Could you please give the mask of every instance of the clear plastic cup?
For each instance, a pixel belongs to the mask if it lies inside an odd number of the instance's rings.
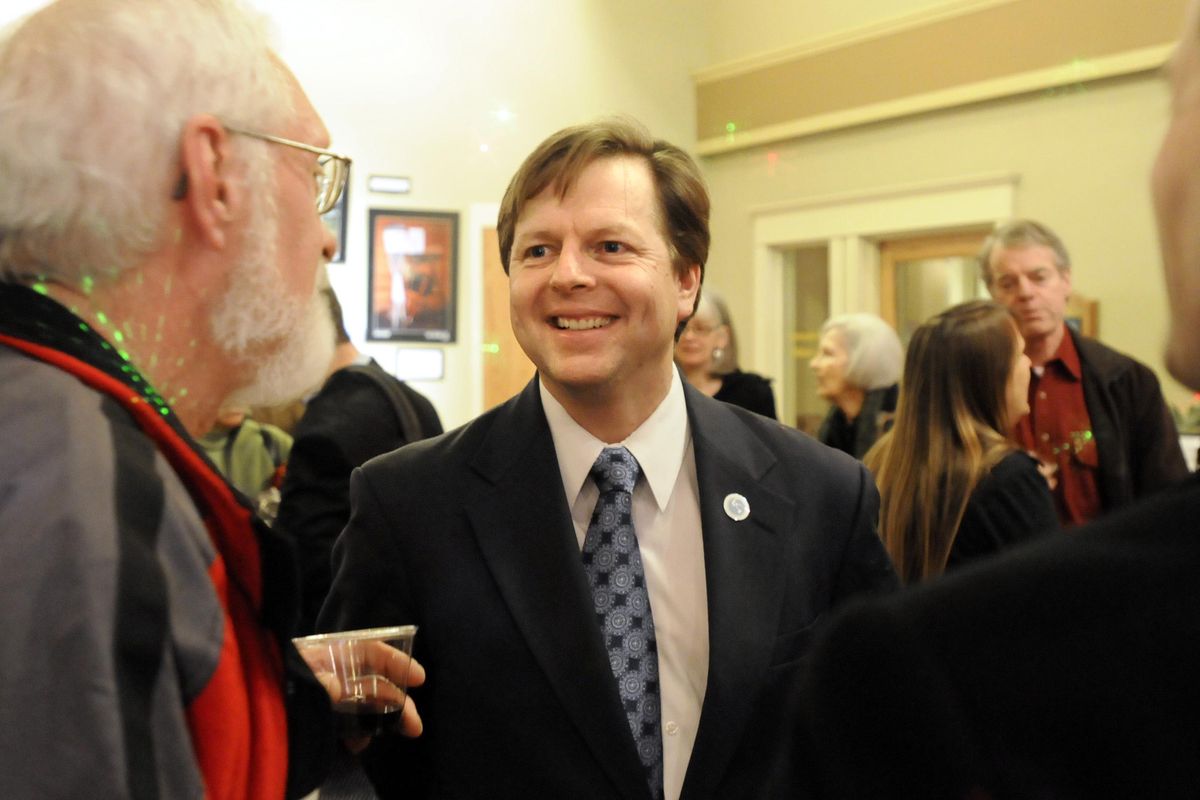
[[[401,714],[405,703],[413,640],[417,627],[409,625],[327,633],[292,639],[299,653],[330,695],[337,734],[349,738],[399,732],[401,728]]]

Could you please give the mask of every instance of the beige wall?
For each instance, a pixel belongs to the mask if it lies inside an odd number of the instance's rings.
[[[448,428],[463,423],[482,410],[480,255],[467,221],[473,206],[498,203],[512,173],[538,142],[561,127],[610,114],[629,114],[644,121],[655,133],[690,148],[694,143],[695,99],[690,74],[710,61],[704,48],[703,17],[689,0],[523,0],[513,3],[482,0],[424,3],[377,0],[248,0],[271,19],[278,50],[297,75],[332,132],[333,148],[354,158],[350,186],[346,264],[331,265],[331,279],[342,300],[350,336],[388,367],[396,362],[396,345],[365,343],[369,207],[460,211],[460,240],[457,343],[445,346],[445,379],[414,384],[434,402]],[[410,176],[414,189],[409,196],[369,195],[365,188],[369,173]],[[0,26],[46,4],[46,0],[4,0],[0,5]]]
[[[808,0],[804,2],[787,2],[780,0],[701,0],[699,5],[704,15],[710,64],[718,64],[761,55],[765,52],[789,48],[798,42],[821,38],[847,30],[907,17],[915,12],[962,6],[963,2],[949,2],[945,0]]]
[[[518,3],[466,0],[444,3],[396,3],[379,0],[251,0],[274,20],[281,54],[297,74],[332,131],[334,147],[354,157],[349,200],[347,263],[331,267],[331,279],[343,302],[350,336],[387,366],[395,363],[395,346],[362,342],[366,328],[368,207],[460,211],[460,236],[457,343],[444,346],[445,376],[442,381],[413,383],[435,403],[448,429],[482,412],[481,259],[467,219],[473,205],[498,203],[514,170],[539,141],[559,128],[608,114],[629,114],[644,121],[654,132],[688,147],[694,143],[694,95],[689,73],[705,63],[700,20],[685,0],[660,0],[645,5],[634,0],[524,0]],[[369,173],[411,176],[414,193],[405,197],[367,194],[365,183]],[[496,114],[501,108],[512,114],[506,122]]]
[[[1100,301],[1100,338],[1150,364],[1163,378],[1170,399],[1181,404],[1189,395],[1166,376],[1160,353],[1166,329],[1166,306],[1148,192],[1148,172],[1167,113],[1166,88],[1156,76],[1147,75],[1020,97],[860,127],[704,159],[714,199],[713,251],[708,278],[723,287],[738,319],[753,314],[749,267],[751,247],[751,209],[757,206],[852,191],[998,172],[1018,173],[1017,214],[1041,219],[1062,234],[1073,256],[1075,289]],[[768,161],[768,153],[777,154],[773,167]]]

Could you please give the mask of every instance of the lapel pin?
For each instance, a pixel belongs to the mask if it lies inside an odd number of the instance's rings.
[[[731,493],[724,498],[723,504],[723,508],[727,516],[731,519],[737,522],[743,521],[749,516],[750,508],[748,501],[743,495],[736,493]]]

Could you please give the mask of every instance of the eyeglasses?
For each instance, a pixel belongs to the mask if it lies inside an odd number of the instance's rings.
[[[316,207],[319,215],[323,215],[334,208],[344,189],[351,162],[349,157],[321,148],[281,137],[226,125],[226,131],[315,153],[319,156],[317,162],[320,172],[314,175],[316,182]]]
[[[685,326],[683,333],[699,336],[704,336],[713,332],[717,328],[709,324],[700,322],[693,318]]]

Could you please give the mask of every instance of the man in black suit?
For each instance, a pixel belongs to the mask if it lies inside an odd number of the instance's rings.
[[[1081,529],[1077,535],[1034,546],[891,599],[858,605],[841,617],[814,648],[806,693],[808,746],[799,748],[820,795],[831,798],[1142,797],[1196,797],[1200,791],[1200,476],[1195,475],[1149,499]],[[1168,70],[1174,96],[1172,119],[1153,172],[1153,191],[1172,314],[1167,363],[1172,374],[1191,387],[1200,388],[1200,190],[1200,11],[1193,1],[1184,35]]]
[[[374,460],[353,475],[353,516],[334,550],[335,580],[319,626],[325,629],[417,623],[416,655],[429,671],[425,688],[413,693],[426,727],[420,740],[377,740],[364,757],[382,797],[659,798],[763,798],[788,793],[797,783],[789,743],[795,735],[796,672],[816,626],[830,610],[855,593],[891,589],[897,581],[874,529],[878,498],[870,477],[857,462],[773,421],[708,398],[684,385],[672,363],[674,335],[695,309],[709,244],[707,192],[692,158],[631,122],[611,121],[561,130],[539,146],[515,175],[503,200],[498,225],[502,261],[509,276],[513,329],[539,374],[519,395],[460,429]],[[613,572],[605,574],[606,547],[628,546],[635,530],[632,552],[616,550]],[[598,477],[613,445],[624,468]],[[615,490],[617,473],[635,476],[633,489]]]

